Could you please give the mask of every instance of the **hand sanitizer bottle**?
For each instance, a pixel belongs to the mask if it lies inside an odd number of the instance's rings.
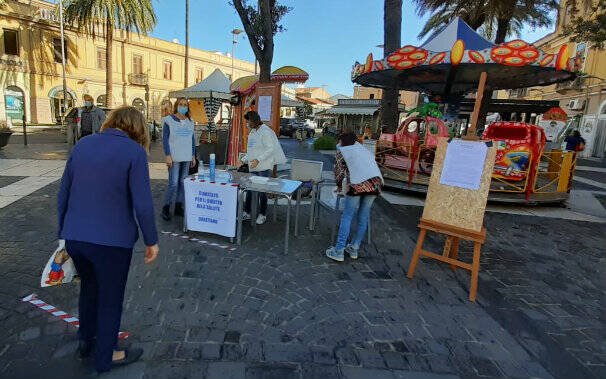
[[[198,165],[197,178],[199,179],[203,179],[204,173],[204,165],[202,160],[200,159],[199,158]]]
[[[209,169],[210,181],[215,181],[215,154],[210,154],[209,158]]]

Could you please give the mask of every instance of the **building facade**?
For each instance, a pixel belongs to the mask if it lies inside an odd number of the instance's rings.
[[[54,123],[60,120],[62,107],[81,106],[83,95],[90,94],[100,106],[105,102],[106,43],[102,33],[94,38],[69,27],[65,29],[67,99],[63,98],[60,27],[58,18],[55,14],[55,4],[40,0],[8,0],[5,7],[0,10],[0,83],[4,95],[0,97],[0,121],[20,118],[19,106],[24,103],[26,121],[32,123]],[[180,44],[116,29],[114,33],[113,54],[113,106],[130,105],[137,107],[151,119],[159,119],[161,104],[166,101],[170,91],[184,88],[185,46]],[[188,81],[190,86],[210,75],[217,67],[232,80],[255,73],[255,63],[238,60],[219,53],[190,48]]]
[[[382,99],[382,89],[369,87],[359,86],[354,86],[354,99]],[[400,103],[405,105],[407,109],[411,109],[417,107],[419,100],[419,92],[407,91],[401,90],[403,91],[399,91],[399,95]]]
[[[606,148],[606,50],[599,50],[585,42],[576,43],[571,41],[568,37],[561,36],[563,26],[571,21],[571,1],[563,0],[560,6],[554,32],[542,38],[534,43],[537,47],[550,53],[557,53],[563,44],[567,44],[572,55],[579,54],[585,58],[580,71],[585,73],[574,81],[543,87],[524,88],[506,91],[509,98],[545,100],[559,100],[560,106],[578,124],[574,127],[579,130],[586,141],[586,148],[582,155],[589,156],[604,157]],[[596,4],[598,0],[577,0],[579,15],[586,18],[591,17],[591,4]]]

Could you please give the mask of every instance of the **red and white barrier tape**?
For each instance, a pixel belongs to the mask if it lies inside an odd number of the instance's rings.
[[[30,294],[22,299],[23,302],[28,302],[33,305],[52,314],[52,315],[61,319],[71,325],[79,328],[79,319],[64,312],[51,305],[48,304],[43,301],[38,299],[36,294]],[[130,332],[119,332],[118,338],[122,339],[126,338],[130,336]]]
[[[176,233],[165,231],[160,232],[164,234],[177,238],[188,240],[192,242],[196,242],[200,244],[211,246],[223,249],[228,251],[232,251],[236,250],[236,247],[226,245],[222,245],[217,243],[199,239],[183,234]]]

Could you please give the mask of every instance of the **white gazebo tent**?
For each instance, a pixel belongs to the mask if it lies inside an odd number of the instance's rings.
[[[203,101],[204,105],[204,109],[208,122],[208,131],[216,130],[214,126],[214,119],[223,102],[231,99],[230,87],[231,83],[229,79],[222,73],[220,69],[215,69],[207,78],[194,85],[184,89],[170,92],[168,97],[175,98],[183,97],[189,99],[199,99]],[[226,139],[229,141],[229,134]],[[198,140],[199,135],[195,136]],[[226,141],[226,146],[229,144]]]

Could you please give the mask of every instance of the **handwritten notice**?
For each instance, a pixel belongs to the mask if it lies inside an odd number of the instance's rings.
[[[260,116],[262,121],[271,121],[272,105],[272,96],[259,96],[258,112]]]
[[[234,238],[236,229],[237,195],[237,187],[230,184],[212,183],[207,181],[203,182],[186,178],[184,182],[187,224],[187,229],[190,230],[211,233]]]
[[[478,190],[479,188],[486,159],[488,148],[484,142],[456,140],[452,140],[448,145],[445,156],[444,163],[440,179],[440,184],[447,185],[474,190]]]

